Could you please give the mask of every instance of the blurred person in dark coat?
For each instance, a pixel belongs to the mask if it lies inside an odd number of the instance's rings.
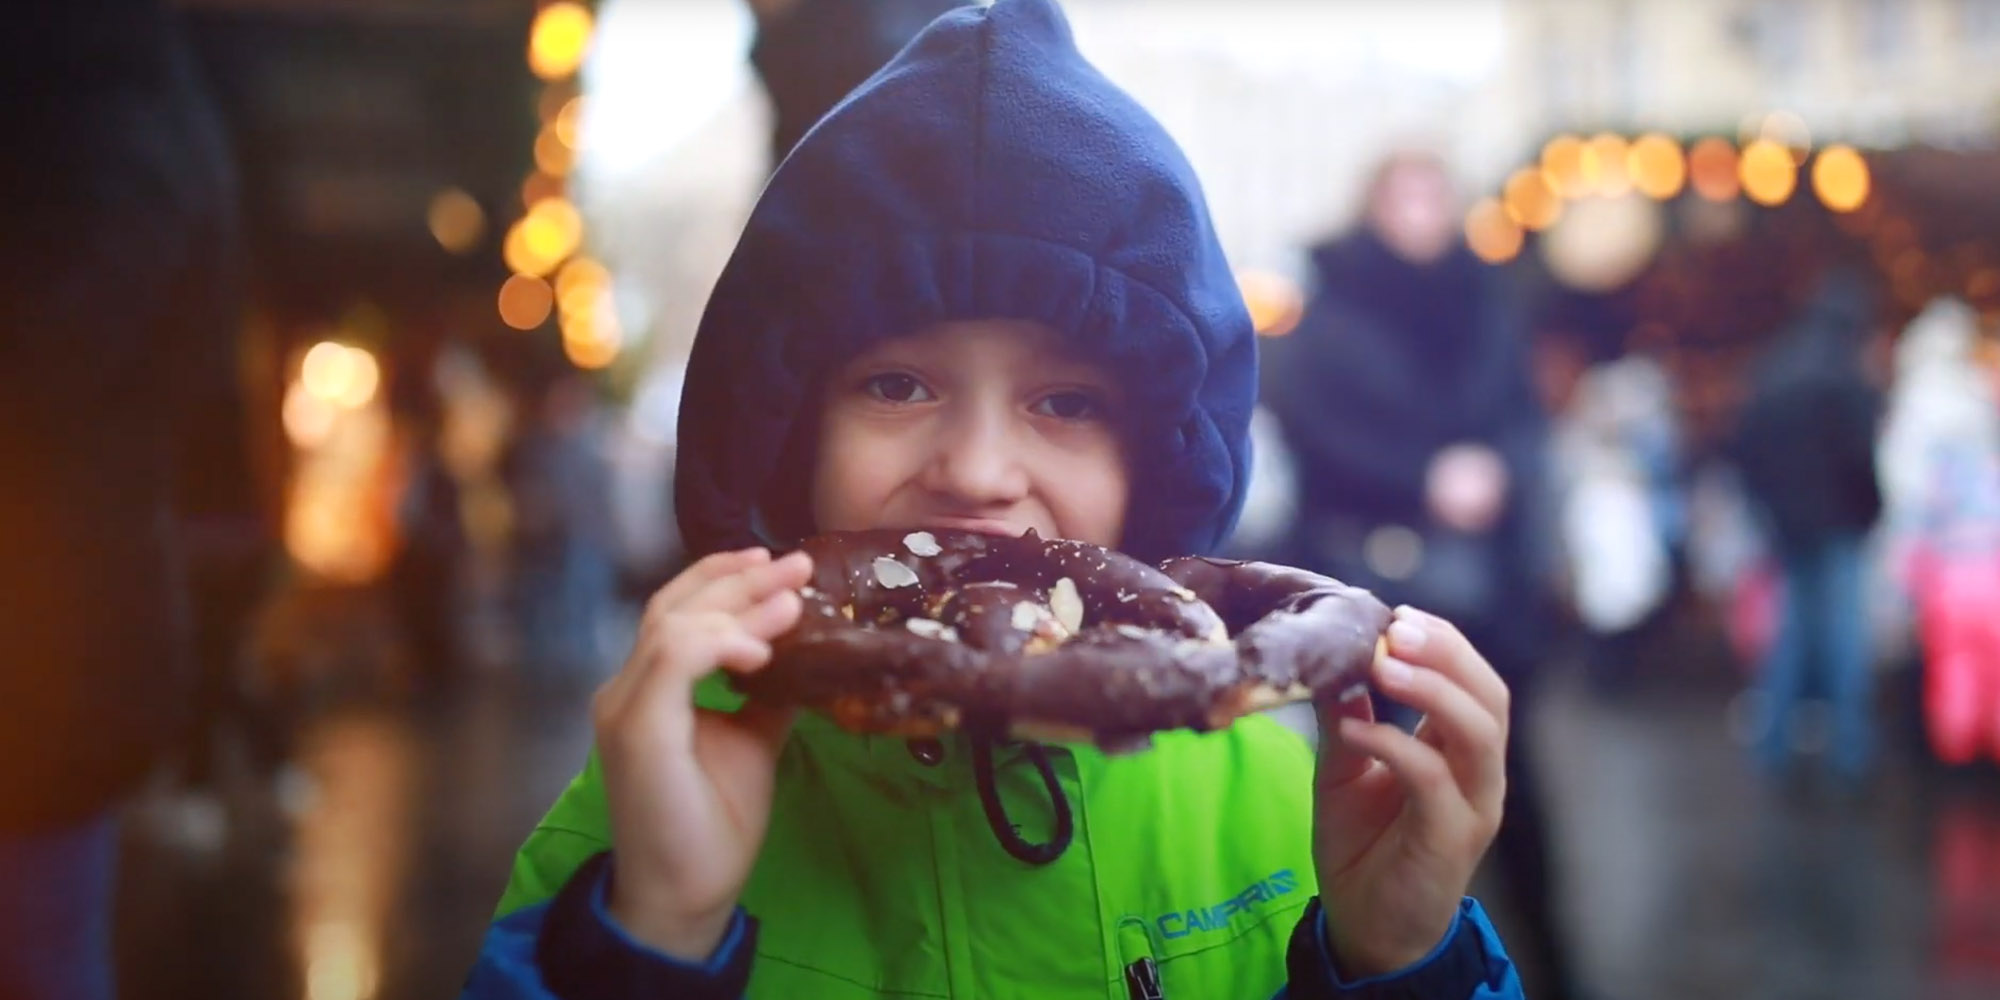
[[[562,372],[541,377],[524,394],[519,428],[503,454],[500,471],[513,499],[514,523],[510,548],[516,617],[520,623],[525,665],[548,676],[576,675],[592,680],[615,656],[604,644],[602,626],[616,596],[617,542],[612,532],[610,468],[604,449],[605,432],[589,379]]]
[[[1525,718],[1541,646],[1548,554],[1541,502],[1548,423],[1532,382],[1525,320],[1503,272],[1479,262],[1460,238],[1461,209],[1445,166],[1429,153],[1399,152],[1379,166],[1365,194],[1363,226],[1311,249],[1316,288],[1299,327],[1266,345],[1262,402],[1278,419],[1294,461],[1299,500],[1291,560],[1454,620],[1510,684],[1514,724]],[[1526,737],[1509,740],[1507,800],[1495,860],[1526,926],[1515,937],[1528,966],[1541,965],[1544,982],[1531,994],[1552,999],[1569,995],[1570,971],[1553,903],[1547,835]]]
[[[750,58],[770,97],[774,113],[771,162],[774,167],[823,115],[884,64],[936,16],[973,0],[747,0],[758,24]]]
[[[1773,344],[1753,374],[1748,401],[1737,426],[1733,452],[1784,579],[1783,610],[1776,637],[1760,670],[1768,720],[1756,751],[1761,763],[1776,774],[1788,770],[1793,744],[1793,713],[1808,688],[1824,692],[1832,706],[1831,762],[1838,777],[1854,783],[1864,777],[1872,762],[1874,743],[1865,589],[1864,539],[1880,516],[1882,504],[1874,455],[1881,396],[1864,368],[1864,358],[1877,329],[1876,296],[1861,273],[1837,268],[1826,275],[1797,320]]]
[[[217,444],[184,434],[172,417],[234,386],[231,251],[233,179],[217,120],[198,86],[176,21],[161,2],[82,0],[13,10],[0,42],[0,125],[11,146],[0,162],[0,195],[9,223],[0,241],[0,602],[0,912],[0,996],[97,1000],[113,995],[109,945],[119,808],[179,734],[192,692],[184,666],[187,600],[174,530],[172,469],[201,465],[176,455],[177,446]]]

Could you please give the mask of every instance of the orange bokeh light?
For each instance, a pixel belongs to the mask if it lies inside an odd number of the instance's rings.
[[[1619,197],[1629,192],[1633,186],[1628,171],[1629,144],[1622,136],[1606,132],[1593,136],[1584,147],[1582,155],[1582,171],[1591,192],[1608,197]]]
[[[570,0],[560,0],[541,9],[531,25],[528,59],[531,70],[543,80],[559,80],[574,75],[586,57],[594,28],[594,18],[587,8]]]
[[[1486,198],[1476,203],[1468,213],[1465,225],[1465,233],[1468,247],[1480,259],[1490,264],[1500,264],[1512,260],[1520,253],[1525,241],[1525,233],[1496,198]]]
[[[1640,137],[1631,145],[1628,155],[1628,169],[1633,185],[1643,194],[1657,200],[1668,200],[1678,195],[1686,184],[1688,168],[1680,146],[1673,138],[1663,134],[1653,133]]]
[[[1690,181],[1697,194],[1711,201],[1726,202],[1735,198],[1741,191],[1736,148],[1726,139],[1712,136],[1697,141],[1688,153],[1688,166]]]
[[[1583,156],[1585,147],[1583,141],[1574,135],[1563,134],[1550,139],[1541,152],[1540,163],[1551,186],[1561,195],[1567,198],[1582,197],[1590,192],[1590,184],[1584,175]]]
[[[531,330],[542,325],[551,314],[554,296],[547,282],[538,277],[514,273],[503,284],[498,295],[498,311],[504,323],[518,330]]]
[[[1854,212],[1867,202],[1871,187],[1871,174],[1866,160],[1853,147],[1842,145],[1830,145],[1820,152],[1814,163],[1811,177],[1814,190],[1823,203],[1831,210],[1842,213]]]
[[[1502,205],[1508,217],[1525,229],[1537,232],[1552,225],[1562,216],[1563,200],[1540,167],[1523,167],[1510,176],[1503,188]]]
[[[1798,166],[1790,148],[1776,141],[1761,138],[1748,144],[1742,152],[1738,167],[1739,178],[1745,195],[1755,203],[1774,208],[1789,199],[1797,187]]]

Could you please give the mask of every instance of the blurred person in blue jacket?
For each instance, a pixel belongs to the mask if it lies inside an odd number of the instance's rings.
[[[1833,731],[1830,757],[1835,774],[1846,783],[1860,783],[1872,766],[1875,745],[1870,649],[1865,608],[1865,540],[1882,513],[1883,502],[1874,459],[1882,396],[1863,367],[1864,355],[1878,330],[1877,297],[1863,271],[1837,267],[1826,273],[1799,317],[1774,342],[1753,372],[1748,400],[1730,446],[1783,576],[1783,608],[1776,637],[1760,669],[1767,719],[1756,751],[1760,763],[1775,774],[1789,771],[1794,747],[1794,714],[1809,688],[1825,692],[1831,703]]]

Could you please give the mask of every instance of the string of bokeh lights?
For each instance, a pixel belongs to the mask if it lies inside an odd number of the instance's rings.
[[[1589,198],[1623,198],[1635,193],[1662,203],[1672,201],[1688,190],[1708,201],[1726,204],[1740,197],[1766,209],[1781,206],[1797,194],[1802,174],[1826,209],[1842,215],[1860,211],[1872,195],[1873,181],[1868,159],[1851,145],[1830,144],[1814,152],[1807,125],[1796,114],[1776,112],[1766,116],[1737,141],[1711,134],[1685,146],[1675,137],[1655,131],[1632,137],[1606,131],[1587,137],[1565,132],[1545,142],[1537,161],[1513,170],[1495,195],[1479,199],[1468,211],[1464,228],[1468,245],[1481,259],[1494,264],[1509,262],[1522,251],[1528,234],[1548,230],[1560,222],[1569,204]]]
[[[512,222],[501,242],[502,259],[509,273],[497,292],[497,311],[502,322],[515,330],[535,332],[555,317],[566,357],[581,369],[603,369],[617,358],[626,341],[613,304],[610,276],[604,266],[584,252],[584,222],[569,194],[569,182],[581,144],[584,100],[578,80],[597,27],[589,6],[568,0],[543,3],[530,24],[526,50],[527,66],[543,85],[536,105],[540,126],[532,147],[533,163],[520,188],[521,215]],[[441,192],[432,200],[429,221],[432,234],[447,251],[464,254],[478,250],[485,232],[485,217],[476,199],[455,188]]]

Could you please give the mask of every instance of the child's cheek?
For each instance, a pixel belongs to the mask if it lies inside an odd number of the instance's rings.
[[[891,510],[899,485],[913,479],[916,459],[899,429],[859,414],[830,412],[821,437],[820,459],[816,463],[811,495],[816,529],[822,531],[863,530],[877,526]]]

